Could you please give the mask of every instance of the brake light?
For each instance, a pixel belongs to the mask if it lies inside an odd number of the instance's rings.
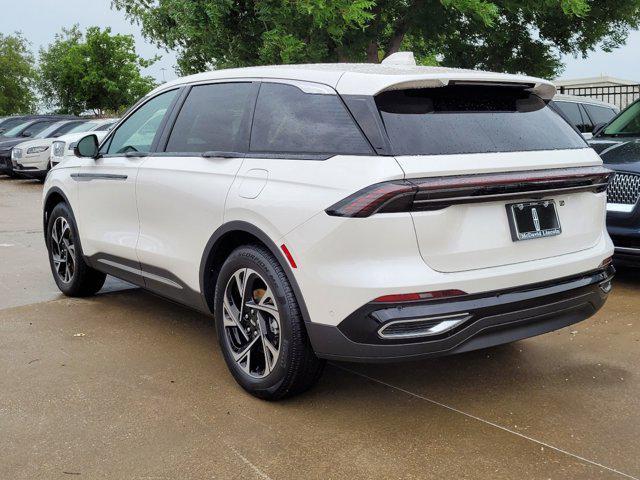
[[[526,197],[542,198],[552,193],[562,193],[583,191],[604,192],[612,175],[612,171],[599,165],[598,167],[582,167],[516,172],[463,175],[390,181],[369,186],[355,193],[326,209],[328,215],[346,217],[367,217],[377,213],[438,210],[456,204],[484,202]]]
[[[396,303],[426,300],[444,299],[445,298],[466,295],[466,292],[454,289],[450,289],[448,290],[444,290],[420,293],[396,294],[387,295],[376,298],[373,302],[380,303]]]

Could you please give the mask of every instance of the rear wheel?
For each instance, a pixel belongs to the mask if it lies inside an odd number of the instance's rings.
[[[84,260],[78,238],[77,228],[69,207],[66,203],[59,203],[52,211],[48,220],[46,238],[50,264],[54,279],[59,289],[67,296],[80,297],[93,295],[101,289],[106,279],[106,275],[88,266]]]
[[[309,342],[297,301],[282,267],[274,256],[264,247],[251,245],[240,247],[233,251],[224,264],[218,277],[215,295],[215,316],[218,338],[226,362],[233,376],[242,387],[254,396],[265,399],[274,400],[301,393],[317,382],[323,370],[324,362],[316,357]]]

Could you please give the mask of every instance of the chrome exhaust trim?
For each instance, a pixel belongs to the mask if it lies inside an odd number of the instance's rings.
[[[404,320],[394,320],[383,325],[377,332],[379,337],[385,339],[407,339],[436,336],[447,332],[457,327],[471,318],[470,313],[459,313],[461,314],[427,317]]]

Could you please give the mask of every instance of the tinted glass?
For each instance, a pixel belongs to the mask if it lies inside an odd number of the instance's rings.
[[[249,134],[248,126],[251,101],[254,97],[255,86],[250,83],[223,83],[219,84],[204,85],[193,87],[180,111],[173,128],[166,148],[167,152],[187,152],[200,153],[210,151],[239,152],[246,151],[247,147]]]
[[[251,137],[251,151],[258,152],[292,153],[371,154],[372,150],[338,96],[329,94],[308,94],[294,86],[282,84],[263,83],[261,86],[255,112]]]
[[[87,122],[81,121],[75,121],[69,122],[64,124],[56,129],[50,136],[55,138],[75,130],[75,128],[83,125]]]
[[[615,115],[615,112],[610,108],[599,106],[587,104],[583,104],[583,106],[591,118],[594,124],[608,123]]]
[[[14,137],[18,135],[30,122],[26,121],[26,122],[23,121],[12,128],[3,133],[3,136],[8,137]]]
[[[577,103],[573,102],[554,101],[555,106],[563,113],[570,123],[580,130],[583,131],[584,126],[581,111]]]
[[[78,133],[90,131],[95,129],[96,126],[99,125],[98,123],[89,121],[85,121],[78,125],[74,125],[67,133]]]
[[[544,103],[539,97],[529,94],[523,90],[494,87],[482,87],[453,86],[434,89],[397,90],[382,93],[375,98],[395,153],[401,155],[425,155],[502,152],[585,148],[586,143],[564,119]]]
[[[117,122],[113,122],[109,123],[106,123],[94,129],[94,131],[107,131],[111,129],[115,124]]]
[[[31,132],[31,137],[36,138],[42,138],[38,136],[56,122],[54,121],[42,121],[40,122],[36,122],[26,128],[22,134],[26,132]]]
[[[0,134],[2,134],[2,131],[6,132],[10,130],[19,125],[26,123],[24,119],[6,119],[1,122],[0,123]]]
[[[149,152],[154,139],[166,112],[175,97],[177,90],[173,90],[159,95],[150,100],[138,109],[116,130],[109,143],[107,154],[117,154],[131,152]]]
[[[586,112],[583,103],[579,105],[583,119],[583,123],[580,127],[579,125],[579,130],[584,133],[593,131],[594,124],[587,113]]]
[[[636,136],[640,135],[640,101],[636,101],[619,114],[606,128],[603,133],[604,135],[613,136]]]

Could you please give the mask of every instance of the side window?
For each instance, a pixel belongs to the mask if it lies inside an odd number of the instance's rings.
[[[580,126],[580,131],[584,133],[590,132],[594,131],[593,130],[594,125],[584,108],[584,105],[580,104],[580,108],[583,119],[583,124],[581,128]]]
[[[249,116],[256,86],[250,82],[243,83],[224,83],[195,86],[191,90],[177,117],[167,144],[166,151],[171,152],[202,153],[209,151],[240,152],[246,151],[249,137]]]
[[[250,151],[268,153],[373,154],[372,149],[337,95],[305,93],[295,86],[275,83],[262,83],[254,116],[250,147]]]
[[[41,122],[35,122],[25,129],[21,135],[25,137],[33,137],[44,131],[45,129],[49,127],[55,123],[54,121],[43,121]]]
[[[593,105],[585,104],[584,107],[591,118],[594,124],[598,124],[607,123],[615,116],[615,112],[610,108]]]
[[[80,125],[84,124],[86,122],[82,121],[77,121],[75,122],[70,122],[63,125],[59,128],[54,131],[56,132],[53,132],[52,137],[58,137],[63,135],[67,133]]]
[[[565,116],[565,118],[581,132],[584,133],[584,124],[579,106],[577,103],[572,102],[554,101],[555,104]]]
[[[129,152],[149,152],[154,139],[166,112],[176,95],[178,90],[173,90],[159,95],[150,100],[138,109],[121,124],[112,137],[109,143],[106,154],[123,154]]]

